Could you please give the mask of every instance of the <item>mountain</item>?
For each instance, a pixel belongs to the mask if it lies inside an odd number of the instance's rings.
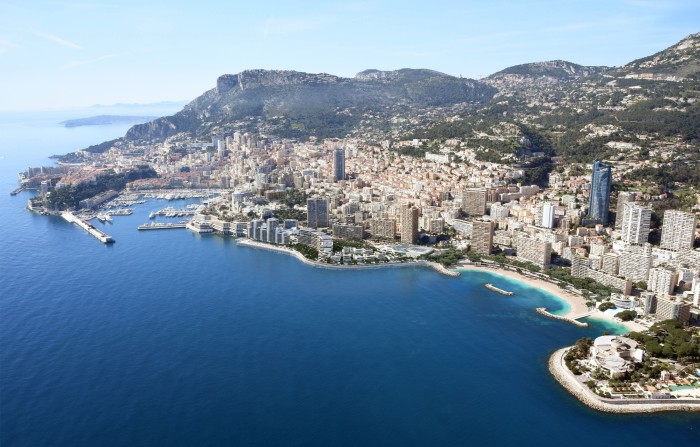
[[[636,79],[676,81],[700,80],[700,32],[688,36],[675,45],[668,48],[651,56],[636,60],[615,71],[614,76]]]
[[[449,139],[459,139],[462,147],[473,151],[477,160],[520,164],[536,173],[525,180],[541,182],[552,168],[551,157],[581,164],[598,157],[626,166],[630,178],[654,178],[671,188],[677,183],[700,185],[700,39],[699,33],[688,36],[675,45],[648,57],[633,61],[621,67],[584,66],[561,60],[515,65],[480,80],[463,79],[428,69],[404,69],[392,71],[366,70],[351,78],[277,70],[248,70],[219,77],[216,86],[188,104],[176,114],[132,127],[124,138],[136,143],[177,136],[204,136],[229,134],[235,130],[259,132],[272,137],[295,138],[355,137],[368,142],[422,138],[439,143]],[[423,155],[419,149],[413,155]]]
[[[448,107],[458,104],[483,104],[488,102],[498,90],[480,81],[459,78],[430,70],[403,69],[394,71],[367,70],[350,79],[323,73],[315,74],[277,70],[247,70],[237,74],[229,74],[219,77],[215,87],[188,104],[177,114],[132,127],[126,135],[127,140],[147,140],[167,137],[183,132],[197,135],[224,130],[235,122],[254,122],[270,133],[280,136],[304,138],[313,135],[319,137],[341,137],[347,135],[368,115],[386,118],[386,123],[393,115],[411,110],[423,110]]]

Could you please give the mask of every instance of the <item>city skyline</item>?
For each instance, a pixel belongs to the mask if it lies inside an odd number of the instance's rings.
[[[689,0],[658,3],[630,0],[612,2],[579,2],[563,4],[547,1],[524,5],[503,1],[481,4],[444,1],[427,5],[407,1],[399,7],[390,3],[313,3],[302,6],[277,3],[263,5],[172,5],[154,1],[145,6],[132,2],[109,3],[45,2],[26,6],[14,1],[0,3],[0,98],[0,110],[33,110],[120,103],[148,103],[169,100],[190,100],[214,86],[217,76],[254,68],[323,72],[349,77],[365,69],[429,68],[452,75],[478,79],[511,66],[524,63],[561,59],[583,65],[619,66],[662,49],[697,31],[700,7]]]

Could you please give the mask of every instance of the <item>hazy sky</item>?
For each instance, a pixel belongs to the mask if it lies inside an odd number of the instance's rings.
[[[190,100],[214,86],[217,76],[250,68],[285,69],[350,76],[365,69],[429,68],[455,75],[478,78],[519,63],[561,59],[585,65],[618,66],[664,49],[689,34],[700,32],[700,1],[692,0],[560,0],[369,1],[199,1],[154,0],[82,1],[0,0],[0,110],[55,108],[124,102],[153,102],[165,100]]]

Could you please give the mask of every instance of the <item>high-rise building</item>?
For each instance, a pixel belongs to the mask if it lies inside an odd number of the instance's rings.
[[[650,208],[642,206],[632,202],[623,203],[621,224],[622,240],[631,244],[643,244],[648,242],[651,216],[652,212]],[[620,210],[618,210],[618,218],[620,215]]]
[[[615,229],[621,229],[622,227],[623,206],[626,203],[634,202],[636,199],[636,192],[627,192],[623,191],[618,194],[618,197],[616,211],[616,216]]]
[[[515,242],[518,259],[523,261],[530,262],[544,269],[550,265],[551,257],[551,244],[552,243],[532,238],[523,234],[523,235],[515,237]]]
[[[542,219],[541,226],[547,228],[554,228],[554,210],[555,208],[553,204],[549,203],[545,203],[542,207]]]
[[[606,226],[608,222],[608,216],[612,175],[611,166],[603,164],[600,160],[595,160],[593,164],[590,193],[589,206],[589,216]]]
[[[411,244],[417,242],[418,228],[418,224],[419,210],[407,204],[401,206],[400,212],[401,240],[402,243],[407,243]]]
[[[660,244],[661,248],[673,250],[692,249],[694,241],[697,215],[693,213],[689,213],[675,210],[668,210],[664,212],[664,219],[662,229],[661,242]]]
[[[396,221],[393,219],[370,219],[370,231],[373,237],[378,238],[385,239],[394,240],[396,235]]]
[[[679,299],[675,299],[672,297],[661,298],[663,297],[657,297],[656,312],[656,319],[660,321],[671,319],[673,319],[683,324],[688,323],[690,316],[690,310],[691,306],[690,303],[684,303]]]
[[[307,226],[313,228],[324,228],[329,226],[328,200],[324,198],[314,198],[310,199],[307,199]]]
[[[333,156],[333,166],[334,180],[336,181],[345,180],[345,149],[335,149]]]
[[[472,224],[471,245],[470,249],[478,254],[487,255],[491,253],[493,242],[494,225],[493,222],[487,221],[474,221]]]
[[[482,217],[486,212],[486,189],[467,189],[463,191],[462,202],[462,211],[471,216]]]
[[[647,281],[652,263],[651,245],[647,245],[644,247],[639,247],[629,246],[620,254],[619,275],[634,282],[641,281]]]
[[[674,270],[663,267],[655,267],[650,270],[648,279],[647,290],[653,292],[659,296],[664,297],[672,294],[678,279],[678,272]]]

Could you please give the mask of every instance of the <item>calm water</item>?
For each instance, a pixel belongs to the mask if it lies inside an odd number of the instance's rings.
[[[685,414],[616,416],[592,412],[562,390],[547,372],[546,363],[550,352],[583,336],[593,337],[614,329],[596,322],[587,330],[539,316],[534,310],[538,305],[561,311],[564,305],[545,294],[491,274],[475,273],[452,279],[421,268],[346,272],[313,269],[286,255],[237,246],[234,241],[216,236],[198,236],[184,230],[137,232],[149,212],[174,203],[152,201],[102,227],[118,241],[108,247],[60,219],[34,215],[22,209],[31,192],[10,197],[18,170],[44,162],[47,155],[69,151],[124,134],[125,127],[87,127],[67,130],[54,125],[56,119],[10,120],[0,122],[0,444],[4,446],[190,446],[213,445],[396,446],[523,445],[553,446],[628,445],[698,445],[700,417]],[[504,297],[482,288],[485,281],[516,291],[515,297]]]

